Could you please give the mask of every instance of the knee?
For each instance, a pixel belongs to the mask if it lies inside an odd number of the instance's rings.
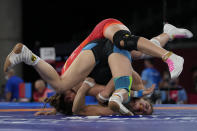
[[[131,35],[131,33],[129,31],[125,30],[120,30],[116,32],[113,37],[113,42],[118,48],[125,49],[130,51],[135,50],[137,50],[137,43],[139,39],[139,37],[137,36]],[[123,44],[121,43],[122,41],[123,43]]]

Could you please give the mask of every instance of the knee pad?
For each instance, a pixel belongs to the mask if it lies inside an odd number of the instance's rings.
[[[118,48],[128,50],[128,51],[137,50],[137,43],[139,39],[139,37],[137,36],[131,35],[131,33],[129,31],[125,30],[120,30],[116,32],[113,37],[113,42]],[[120,45],[120,41],[124,40],[122,41],[124,41],[124,46],[122,46]]]
[[[121,89],[125,89],[129,92],[131,88],[132,82],[132,76],[120,76],[122,77],[118,77],[114,78],[115,90]]]

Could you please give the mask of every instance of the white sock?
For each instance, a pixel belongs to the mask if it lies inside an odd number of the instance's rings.
[[[161,47],[161,46],[160,42],[156,39],[152,38],[150,41],[155,45]]]
[[[20,55],[24,55],[22,57],[24,63],[26,63],[26,64],[34,66],[39,62],[40,58],[41,57],[39,57],[33,53],[32,52],[31,50],[30,50],[24,45],[22,49],[22,54]]]

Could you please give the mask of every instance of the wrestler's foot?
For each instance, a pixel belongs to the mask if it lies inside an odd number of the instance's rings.
[[[38,62],[40,58],[34,54],[24,45],[20,43],[19,43],[13,48],[12,52],[8,55],[4,64],[4,70],[6,73],[9,69],[22,62],[26,63],[28,65],[34,65]]]
[[[135,115],[130,111],[122,104],[123,100],[121,96],[118,95],[120,94],[115,93],[110,97],[109,101],[108,106],[112,111],[121,113],[123,115],[130,116]]]
[[[181,57],[171,52],[168,52],[163,59],[168,65],[170,73],[172,79],[177,78],[181,73],[183,69],[184,59]]]
[[[163,30],[165,34],[166,32],[169,36],[171,41],[172,40],[175,38],[189,38],[193,37],[193,36],[192,32],[186,29],[180,28],[178,28],[170,24],[165,24]]]

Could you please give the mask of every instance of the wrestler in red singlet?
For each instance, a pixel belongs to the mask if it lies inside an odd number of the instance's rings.
[[[112,18],[106,19],[102,21],[98,24],[96,26],[89,36],[74,50],[67,60],[63,68],[62,69],[61,75],[62,74],[67,70],[74,60],[79,54],[85,45],[89,43],[91,41],[96,40],[94,39],[104,38],[103,32],[104,32],[107,27],[113,24],[122,24],[121,22],[115,19]]]

